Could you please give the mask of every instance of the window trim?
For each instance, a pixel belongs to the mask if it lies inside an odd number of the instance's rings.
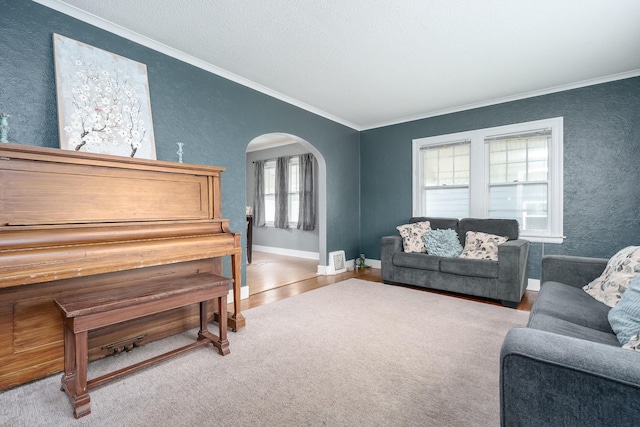
[[[469,208],[469,217],[488,218],[488,203],[489,181],[488,161],[489,149],[485,139],[533,131],[537,129],[551,128],[552,132],[549,150],[548,200],[549,204],[550,229],[546,235],[521,233],[521,237],[531,241],[549,243],[562,243],[564,238],[563,233],[563,117],[553,118],[494,127],[414,139],[412,143],[412,203],[413,216],[424,216],[421,210],[422,203],[421,184],[420,179],[423,173],[420,158],[420,148],[426,146],[433,146],[457,143],[467,140],[471,141],[470,157]]]

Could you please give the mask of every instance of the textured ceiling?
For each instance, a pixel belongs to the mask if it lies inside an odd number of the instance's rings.
[[[359,130],[568,88],[640,75],[640,1],[636,0],[315,0],[64,0],[35,0],[43,4],[134,40],[193,62],[229,78]]]

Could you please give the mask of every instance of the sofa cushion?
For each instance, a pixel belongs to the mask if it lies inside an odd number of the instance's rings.
[[[561,319],[544,314],[538,313],[532,314],[527,327],[566,336],[577,338],[599,343],[620,347],[615,334],[604,332],[577,324]],[[569,353],[572,349],[566,349]]]
[[[636,276],[631,282],[629,286],[622,296],[618,304],[609,311],[608,318],[612,328],[621,344],[627,344],[633,336],[640,332],[640,276]]]
[[[423,234],[423,240],[428,254],[437,256],[450,257],[455,257],[459,256],[463,249],[461,245],[456,231],[452,229],[447,229],[443,230],[441,229],[433,230],[433,229]]]
[[[602,302],[610,307],[614,307],[617,303],[633,278],[640,273],[640,246],[630,246],[621,250],[617,253],[609,260],[605,269],[601,276],[586,285],[583,289],[598,301]]]
[[[497,278],[499,269],[497,261],[482,260],[459,258],[442,258],[440,262],[440,271],[447,273],[465,276],[488,278]]]
[[[582,289],[556,282],[546,282],[542,284],[541,289],[532,307],[531,314],[532,317],[538,314],[545,314],[555,318],[562,319],[588,328],[597,330],[614,335],[607,317],[610,309],[609,307],[602,303],[597,301],[583,291]]]
[[[404,267],[434,271],[438,271],[440,263],[441,257],[430,255],[423,253],[408,253],[398,252],[393,255],[392,261],[394,266],[400,267]]]
[[[426,252],[426,250],[422,237],[427,231],[431,230],[429,221],[422,222],[401,225],[396,227],[403,239],[403,250],[408,253],[415,252]]]
[[[464,249],[460,255],[461,258],[480,259],[498,261],[498,245],[499,245],[507,241],[507,237],[490,234],[482,232],[467,231]]]

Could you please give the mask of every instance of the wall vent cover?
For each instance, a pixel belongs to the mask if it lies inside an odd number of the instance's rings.
[[[327,274],[332,275],[345,272],[347,271],[345,253],[344,250],[329,252],[329,266]]]

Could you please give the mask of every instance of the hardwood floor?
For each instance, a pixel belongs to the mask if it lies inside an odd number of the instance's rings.
[[[316,274],[317,268],[317,261],[253,251],[252,264],[247,266],[247,282],[250,294],[249,298],[242,301],[242,310],[259,306],[315,289],[352,278],[356,278],[373,282],[382,282],[379,269],[369,268],[357,271],[349,270],[345,273],[329,276]],[[486,299],[478,298],[409,286],[405,287],[424,292],[432,292],[494,305],[501,305],[500,302]],[[537,295],[536,291],[527,291],[517,309],[526,311],[530,311]]]
[[[246,277],[250,295],[254,295],[272,289],[299,281],[316,277],[318,262],[317,260],[286,256],[264,252],[254,251],[252,255],[252,263],[247,265],[246,272]]]

